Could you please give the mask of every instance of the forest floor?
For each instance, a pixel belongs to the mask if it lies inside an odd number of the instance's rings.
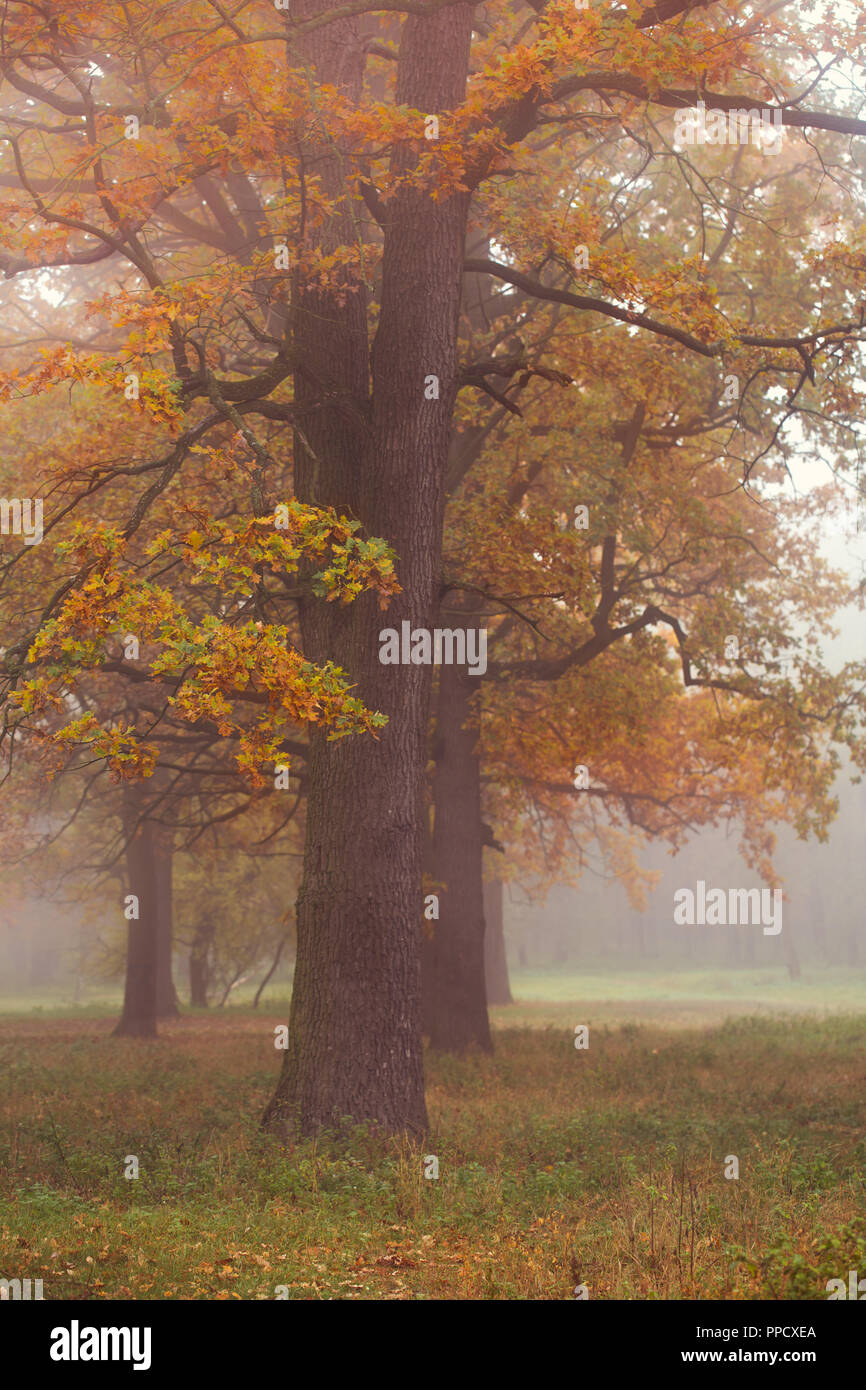
[[[866,1090],[866,1014],[840,1013],[846,993],[840,980],[810,1014],[771,1000],[762,1011],[711,999],[700,1027],[688,1023],[698,1002],[582,997],[579,1001],[531,999],[495,1012],[495,1055],[426,1058],[431,1135],[421,1148],[364,1133],[283,1145],[257,1130],[283,1056],[273,1045],[284,1011],[197,1013],[163,1026],[158,1041],[112,1040],[113,1019],[8,1014],[0,1020],[0,1278],[42,1278],[45,1299],[572,1298],[579,1283],[595,1298],[827,1298],[826,1281],[866,1269],[864,1094]],[[574,1049],[574,1025],[589,1024],[589,1049]],[[426,1155],[438,1158],[439,1179],[424,1178]],[[739,1179],[724,1177],[732,1155],[739,1159]],[[139,1177],[123,1176],[135,1156]]]

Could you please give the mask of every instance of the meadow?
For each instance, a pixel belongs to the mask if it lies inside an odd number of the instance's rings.
[[[187,1013],[150,1042],[111,1039],[114,1016],[104,1001],[72,1007],[46,997],[0,1015],[0,1278],[42,1278],[45,1299],[571,1299],[578,1284],[600,1299],[826,1299],[826,1280],[866,1269],[864,1091],[866,1087],[866,1021],[863,971],[807,972],[799,982],[769,971],[563,975],[562,971],[516,972],[517,1005],[493,1011],[497,1047],[493,1056],[427,1057],[430,1134],[421,1147],[355,1129],[319,1139],[282,1144],[257,1129],[283,1055],[274,1048],[274,1027],[285,1021],[285,1003],[267,998],[255,1013],[242,1001],[222,1011]],[[575,1050],[573,1034],[576,1023],[589,1024],[589,1049]],[[427,1155],[438,1158],[439,1178],[424,1177]],[[739,1179],[724,1177],[732,1155],[739,1160]],[[134,1155],[140,1176],[126,1178]]]

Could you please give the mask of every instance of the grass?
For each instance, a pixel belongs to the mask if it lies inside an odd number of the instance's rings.
[[[745,969],[684,970],[650,964],[627,970],[606,968],[603,962],[586,965],[569,964],[511,971],[512,990],[519,1003],[502,1013],[502,1026],[555,1024],[567,1026],[575,1006],[593,1005],[595,1017],[628,1021],[656,1019],[672,1026],[682,1022],[694,1026],[735,1014],[754,1013],[855,1011],[863,1008],[866,997],[866,967],[804,967],[801,979],[792,982],[784,969],[760,967]],[[119,1012],[123,997],[122,984],[87,985],[76,1003],[68,984],[23,988],[0,997],[0,1019],[42,1014],[57,1018],[103,1018],[107,1012]],[[275,979],[264,994],[259,1008],[270,1013],[288,1013],[291,979]],[[233,991],[225,1007],[214,1015],[249,1011],[259,981],[255,977]]]
[[[428,1057],[429,1139],[421,1149],[357,1129],[347,1136],[283,1145],[259,1132],[257,1122],[280,1068],[272,1031],[284,1014],[242,1009],[183,1017],[153,1043],[110,1039],[111,1019],[22,1017],[0,1021],[0,1277],[43,1278],[45,1298],[226,1299],[434,1298],[561,1299],[583,1282],[592,1298],[826,1298],[826,1280],[866,1271],[862,1106],[866,1015],[738,1016],[687,1028],[676,999],[667,1018],[612,1023],[593,985],[580,1003],[531,1001],[496,1013],[497,1045],[494,1057]],[[589,1051],[573,1047],[573,1023],[591,1024]],[[423,1178],[425,1153],[439,1158],[439,1180]],[[727,1155],[739,1157],[740,1179],[724,1178]],[[128,1154],[139,1158],[139,1179],[123,1177]],[[563,1018],[540,1027],[536,1008]]]
[[[590,1011],[594,1020],[610,1022],[656,1022],[668,1027],[701,1027],[733,1016],[807,1014],[822,1016],[863,1010],[866,999],[866,969],[854,967],[804,968],[801,978],[791,981],[786,971],[776,968],[668,970],[651,967],[612,972],[601,967],[578,971],[572,966],[513,972],[512,988],[519,1003],[495,1016],[499,1026],[568,1026],[584,1020],[576,1010]]]

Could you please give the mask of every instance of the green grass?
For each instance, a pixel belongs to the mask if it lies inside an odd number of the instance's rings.
[[[511,985],[518,1004],[501,1013],[501,1022],[507,1026],[550,1023],[567,1026],[574,1006],[594,1005],[596,1016],[621,1021],[654,1020],[674,1026],[679,1022],[694,1026],[748,1013],[811,1012],[819,1015],[856,1010],[866,1006],[866,967],[804,968],[802,978],[793,982],[783,968],[681,970],[650,965],[628,969],[607,969],[597,964],[587,968],[570,963],[562,966],[511,970]],[[39,1013],[56,1018],[97,1018],[120,1012],[123,994],[121,985],[87,985],[77,1004],[68,985],[25,988],[0,997],[0,1019]],[[282,978],[270,984],[259,1006],[271,1013],[288,1012],[291,984]],[[224,1008],[212,1010],[216,1014],[250,1012],[259,980],[253,979],[233,991]]]
[[[280,1069],[272,1032],[281,1015],[243,1010],[185,1017],[152,1043],[110,1039],[111,1020],[20,1017],[0,1023],[0,1277],[43,1278],[45,1298],[273,1298],[282,1285],[292,1298],[570,1298],[581,1281],[595,1298],[826,1298],[826,1280],[866,1269],[862,1103],[866,1015],[746,1017],[686,1029],[673,1001],[668,1022],[612,1024],[587,988],[583,1012],[563,1003],[563,1025],[526,1027],[525,1006],[497,1011],[497,1045],[494,1057],[428,1057],[429,1138],[421,1148],[356,1130],[347,1136],[283,1145],[259,1132],[257,1121]],[[591,1024],[589,1051],[574,1050],[575,1022]],[[424,1180],[423,1155],[439,1157],[439,1180]],[[724,1179],[726,1155],[739,1157],[740,1180]],[[124,1179],[125,1157],[139,1157],[140,1178]]]
[[[583,1021],[576,1011],[591,1009],[594,1018],[611,1022],[653,1021],[672,1027],[697,1027],[720,1022],[734,1016],[808,1012],[819,1017],[866,1008],[866,968],[804,968],[801,978],[793,981],[785,970],[767,968],[700,970],[663,970],[656,967],[616,971],[578,971],[571,965],[513,972],[511,989],[518,1003],[507,1009],[493,1011],[496,1022],[508,1027],[517,1024],[566,1026]]]

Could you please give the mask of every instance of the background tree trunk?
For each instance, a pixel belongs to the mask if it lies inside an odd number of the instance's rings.
[[[426,958],[429,965],[426,1012],[431,1046],[438,1050],[462,1052],[473,1046],[492,1052],[485,982],[483,882],[483,852],[478,715],[472,699],[478,689],[477,680],[460,667],[443,665],[440,672],[435,737],[433,852],[433,878],[442,883],[439,920],[433,923],[432,941]],[[467,627],[467,620],[451,613],[447,627]]]
[[[179,1017],[178,999],[173,980],[173,885],[174,831],[172,827],[156,825],[153,832],[157,947],[157,1018]]]
[[[127,894],[137,896],[139,913],[138,920],[128,920],[126,973],[123,1011],[113,1036],[156,1037],[157,971],[157,919],[153,832],[153,823],[146,818],[139,820],[143,799],[140,786],[128,783],[124,785],[122,807],[124,830],[126,836]]]
[[[783,928],[782,932],[784,957],[790,980],[800,979],[801,975],[801,967],[796,946],[789,914],[789,920],[783,920]]]
[[[436,694],[437,716],[433,743],[435,828],[429,838],[430,863],[425,866],[433,881],[460,885],[455,892],[440,894],[440,921],[427,924],[422,951],[423,1031],[438,1049],[462,1051],[474,1044],[486,1051],[492,1050],[487,1009],[483,869],[482,845],[488,843],[481,820],[480,764],[475,746],[479,737],[478,713],[472,710],[471,697],[479,692],[482,677],[466,677],[469,684],[461,689],[453,668],[443,668]],[[490,330],[489,307],[494,288],[488,275],[468,274],[464,281],[463,316],[471,331],[482,339]],[[449,493],[457,493],[463,485],[464,456],[473,439],[455,431],[452,435],[448,476]],[[490,256],[490,238],[483,227],[471,222],[467,227],[466,258]],[[440,626],[453,629],[454,608],[440,611]],[[471,738],[463,737],[462,717],[473,730]],[[478,606],[477,600],[463,599],[467,613]],[[452,712],[446,707],[449,700],[455,704]],[[465,627],[466,618],[455,625]]]
[[[210,966],[209,953],[215,930],[215,925],[210,919],[198,925],[190,950],[189,963],[190,1003],[192,1007],[208,1008],[208,990],[210,979]]]
[[[755,965],[755,952],[754,935],[751,931],[744,934],[743,939],[744,957],[744,961],[747,966],[751,967]]]
[[[350,674],[359,697],[390,720],[377,740],[364,736],[329,742],[321,731],[310,739],[307,835],[297,914],[297,956],[287,1049],[277,1090],[262,1119],[265,1127],[281,1133],[291,1124],[307,1134],[350,1117],[393,1132],[426,1130],[420,1019],[420,948],[422,913],[422,805],[431,668],[380,664],[380,629],[432,625],[440,583],[445,466],[457,383],[457,331],[468,193],[434,199],[421,190],[404,187],[387,203],[378,329],[368,358],[366,293],[362,280],[346,272],[352,291],[344,295],[295,280],[293,340],[304,368],[295,375],[295,402],[304,421],[304,438],[295,438],[295,492],[300,500],[346,511],[395,548],[402,591],[383,616],[371,594],[345,608],[302,599],[300,617],[304,653],[312,661],[332,660]],[[468,69],[472,6],[457,4],[428,17],[408,15],[401,29],[395,101],[426,113],[443,112],[462,101]],[[318,78],[359,96],[362,71],[361,20],[337,21],[299,41]],[[349,202],[339,150],[325,143],[303,152],[334,212],[318,243],[325,251],[356,242],[355,223],[364,205]],[[407,141],[394,152],[394,173],[409,173],[420,152]],[[323,11],[330,0],[305,0],[294,12],[299,20]],[[425,399],[425,378],[432,373],[439,379],[439,399]]]
[[[508,1005],[514,1002],[511,994],[504,934],[504,917],[503,904],[504,888],[501,879],[485,881],[483,898],[485,923],[484,948],[486,993],[488,1005]]]

